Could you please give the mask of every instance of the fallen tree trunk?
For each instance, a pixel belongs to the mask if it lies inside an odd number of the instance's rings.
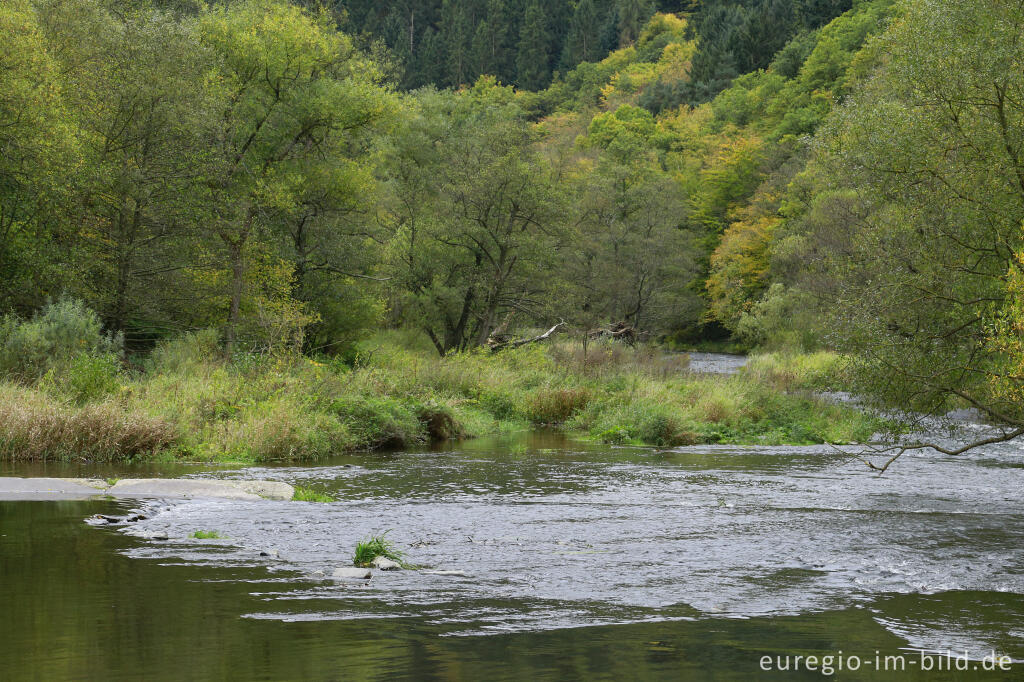
[[[531,338],[516,340],[504,340],[496,342],[490,344],[490,350],[494,353],[509,349],[518,348],[530,344],[546,340],[552,336],[558,329],[566,324],[564,319],[542,334]]]
[[[602,338],[607,338],[624,342],[631,347],[635,345],[639,337],[638,331],[633,327],[624,322],[611,324],[608,329],[601,329],[591,330],[588,334],[589,338],[596,340]]]

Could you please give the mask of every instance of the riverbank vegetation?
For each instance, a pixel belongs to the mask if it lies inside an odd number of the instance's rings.
[[[261,461],[318,458],[353,450],[414,446],[436,441],[556,425],[605,442],[668,446],[701,443],[811,443],[867,440],[881,423],[851,409],[829,404],[809,392],[818,386],[824,362],[796,364],[762,361],[754,372],[733,377],[703,376],[687,373],[687,356],[649,347],[632,348],[612,341],[583,343],[566,339],[494,353],[485,350],[440,357],[422,331],[380,333],[361,343],[352,362],[324,356],[240,354],[226,359],[215,330],[191,334],[162,343],[136,365],[125,366],[110,348],[119,342],[101,333],[96,315],[76,302],[64,300],[47,306],[34,320],[8,325],[9,338],[20,339],[31,333],[52,355],[30,371],[8,372],[0,387],[0,456],[16,459],[84,459],[104,461],[160,457],[167,459]]]
[[[481,2],[314,3],[256,0],[204,5],[182,0],[8,0],[0,12],[0,312],[10,314],[0,329],[5,455],[127,457],[154,452],[198,458],[285,459],[556,422],[605,440],[654,443],[859,441],[870,428],[805,394],[823,386],[853,389],[867,401],[933,415],[966,405],[1024,435],[1020,334],[1024,228],[1024,100],[1021,7],[1003,3],[873,0]],[[620,348],[616,343],[682,348],[720,344],[777,351],[727,381],[658,369],[661,353]],[[64,314],[88,322],[86,345],[73,348],[41,327]],[[552,328],[565,340],[544,350],[516,344]],[[619,357],[603,371],[586,364],[603,352]]]

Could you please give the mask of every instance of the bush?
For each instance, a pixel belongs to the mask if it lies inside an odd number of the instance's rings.
[[[329,408],[357,437],[364,447],[401,447],[425,440],[425,428],[418,416],[409,405],[390,398],[365,398],[358,396],[347,396],[335,400]]]
[[[219,333],[214,329],[207,329],[189,333],[160,343],[154,351],[151,357],[151,369],[160,372],[173,373],[208,362],[221,356]]]
[[[417,406],[416,414],[422,426],[431,440],[437,442],[444,441],[465,435],[464,428],[457,420],[448,407],[431,404]]]
[[[199,446],[203,454],[217,458],[240,459],[246,461],[289,461],[299,459],[317,459],[360,447],[363,443],[347,426],[331,415],[312,411],[295,397],[285,396],[271,399],[242,410],[236,419],[206,426],[201,435],[205,439]]]
[[[479,405],[496,419],[501,420],[514,420],[521,417],[518,401],[506,391],[505,386],[497,389],[490,389],[482,390],[479,394],[478,401]]]
[[[105,335],[98,315],[78,300],[64,298],[46,305],[30,321],[22,321],[12,317],[6,317],[0,325],[0,373],[22,380],[36,380],[52,368],[57,368],[82,355],[100,356],[109,354],[120,355],[123,348],[123,340],[120,336]]]
[[[51,367],[40,382],[42,387],[77,404],[83,404],[101,399],[118,390],[120,383],[121,362],[113,353],[80,355],[59,367]]]

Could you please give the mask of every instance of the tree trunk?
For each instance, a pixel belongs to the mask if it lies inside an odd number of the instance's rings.
[[[229,358],[234,354],[236,343],[237,326],[240,315],[240,308],[244,285],[243,241],[231,241],[228,246],[232,276],[230,294],[230,301],[225,336],[226,345],[225,351]]]
[[[434,331],[430,327],[425,327],[425,331],[435,347],[438,352],[440,357],[444,358],[446,355],[446,351],[445,347],[438,338]]]
[[[141,221],[141,204],[136,200],[130,226],[125,230],[123,226],[123,211],[119,213],[119,221],[122,225],[119,230],[117,250],[117,282],[115,286],[115,292],[114,311],[110,325],[111,329],[118,332],[123,331],[128,313],[128,294],[134,261],[135,241],[138,234]]]
[[[227,244],[231,273],[230,302],[227,323],[225,331],[225,354],[230,358],[235,351],[237,336],[237,327],[240,316],[241,300],[244,292],[245,276],[244,249],[251,233],[255,215],[254,209],[250,207],[241,230],[233,236],[226,230],[221,233],[221,238]]]
[[[496,344],[491,347],[491,351],[496,353],[503,350],[518,348],[530,344],[546,340],[552,336],[558,329],[566,324],[564,319],[545,332],[539,335],[530,338],[507,342]]]

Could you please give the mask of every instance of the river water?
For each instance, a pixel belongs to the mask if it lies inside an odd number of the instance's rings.
[[[909,454],[881,478],[854,456],[823,447],[695,447],[666,450],[610,447],[540,432],[408,452],[348,456],[315,465],[225,469],[165,467],[158,474],[283,480],[335,496],[334,503],[191,501],[0,502],[0,679],[677,679],[822,678],[821,671],[763,673],[762,655],[855,656],[868,663],[858,671],[837,673],[837,679],[1023,679],[1024,666],[1024,448],[1003,444],[953,459],[933,453]],[[327,580],[334,567],[348,565],[357,540],[384,532],[421,570],[377,573],[371,581]],[[1010,672],[921,672],[918,650],[967,652],[974,668],[993,652],[1016,660]],[[153,471],[6,465],[0,473],[24,475],[141,475]],[[93,527],[83,522],[90,514],[141,511],[149,518],[127,526]],[[874,670],[875,655],[907,657],[901,674]],[[197,530],[218,531],[224,539],[195,540]]]

